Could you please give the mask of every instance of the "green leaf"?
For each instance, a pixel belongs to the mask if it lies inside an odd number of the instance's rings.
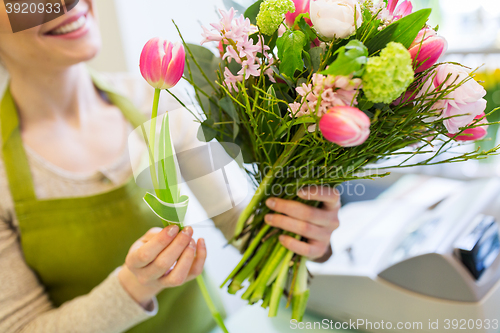
[[[369,54],[372,55],[378,52],[386,47],[389,42],[393,41],[393,36],[395,32],[398,27],[398,20],[387,27],[377,34],[366,44]]]
[[[321,74],[332,75],[344,75],[346,76],[352,74],[356,76],[362,75],[363,70],[366,63],[368,59],[368,49],[364,45],[364,44],[357,40],[351,40],[347,45],[340,48],[334,53],[338,55],[336,60],[325,70],[321,72]]]
[[[430,15],[433,9],[422,9],[401,19],[397,21],[397,28],[394,33],[392,40],[394,42],[398,42],[402,44],[408,49],[417,36],[419,32],[425,26]]]
[[[225,113],[229,115],[233,121],[233,140],[236,138],[239,132],[239,128],[238,123],[239,125],[240,121],[239,117],[232,100],[229,96],[225,96],[225,97],[219,100],[219,105],[225,112]]]
[[[184,76],[193,81],[193,87],[198,91],[202,91],[211,96],[214,92],[212,87],[217,79],[217,72],[221,64],[221,59],[215,56],[213,52],[202,46],[193,44],[186,44],[186,46],[191,51],[193,58],[186,51],[186,60],[189,64],[189,67],[185,66]],[[209,110],[209,102],[207,97],[203,93],[198,93],[197,99],[199,104],[203,109],[206,114]],[[200,64],[201,72],[195,64],[194,59]],[[210,82],[203,76],[202,72],[204,73]],[[191,73],[189,73],[189,68],[191,69]]]
[[[309,50],[309,54],[311,59],[312,67],[313,71],[316,72],[318,71],[324,54],[324,50],[320,47],[315,47]]]
[[[175,159],[175,154],[171,138],[169,126],[169,117],[167,112],[163,119],[160,132],[158,158],[159,162],[158,173],[160,188],[160,199],[168,203],[177,203],[180,196],[180,189],[178,185],[178,180],[177,165]]]
[[[174,204],[165,202],[153,195],[147,192],[143,199],[152,211],[165,222],[164,223],[165,226],[169,225],[169,223],[182,223],[184,220],[186,214],[189,201],[188,197],[184,195],[179,198],[179,202]]]
[[[290,78],[294,78],[295,70],[303,70],[304,64],[302,57],[302,52],[306,43],[306,38],[305,34],[301,31],[297,30],[292,31],[288,30],[277,41],[278,52],[278,56],[281,61],[279,68],[281,74]]]
[[[214,124],[214,120],[209,118],[202,123],[198,130],[197,136],[198,140],[204,142],[208,142],[212,140],[216,137],[217,133],[213,128]]]
[[[225,97],[219,100],[219,105],[233,120],[235,122],[238,124],[240,123],[240,120],[232,100],[229,96],[225,96]]]
[[[256,18],[260,10],[260,7],[261,3],[265,0],[259,0],[247,8],[247,9],[244,14],[244,17],[249,18],[251,24],[256,25]]]

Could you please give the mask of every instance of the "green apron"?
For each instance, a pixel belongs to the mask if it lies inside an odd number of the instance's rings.
[[[111,191],[93,196],[44,200],[38,200],[35,193],[30,169],[21,138],[17,110],[8,88],[0,105],[0,121],[2,137],[2,151],[7,176],[20,228],[22,249],[27,263],[45,287],[55,307],[67,301],[88,293],[105,279],[117,267],[122,265],[130,246],[150,228],[161,225],[161,223],[142,200],[145,192],[136,185],[133,178],[125,185]],[[207,332],[215,326],[201,293],[194,280],[180,287],[167,289],[158,295],[159,311],[157,315],[133,328],[128,332],[139,333],[173,332],[185,333]],[[146,120],[130,101],[113,91],[94,76],[94,83],[102,91],[106,93],[109,100],[121,110],[126,118],[136,127]],[[212,292],[218,307],[222,308],[220,299],[216,298],[216,293]]]

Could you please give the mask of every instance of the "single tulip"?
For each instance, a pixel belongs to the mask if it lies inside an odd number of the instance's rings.
[[[410,46],[409,51],[412,57],[416,73],[422,72],[432,67],[445,52],[447,48],[447,43],[445,39],[437,34],[433,29],[422,29],[419,33],[414,41]]]
[[[285,21],[288,26],[291,27],[294,25],[295,20],[300,14],[309,13],[310,4],[310,0],[293,0],[293,2],[295,6],[295,12],[288,12],[285,16]],[[305,19],[306,23],[312,26],[312,23],[310,19],[306,18]]]
[[[464,130],[460,135],[455,138],[455,140],[460,141],[474,141],[484,139],[488,134],[488,125],[482,125],[484,126],[475,127]],[[468,125],[475,125],[486,124],[487,120],[484,112],[474,118],[477,119],[481,119],[479,122],[475,123],[474,122]],[[455,134],[448,133],[447,135],[454,138]]]
[[[172,43],[167,40],[163,40],[159,38],[153,38],[147,42],[142,51],[140,59],[140,67],[141,73],[144,78],[150,85],[156,89],[169,89],[176,85],[183,75],[185,64],[185,52],[181,43]]]
[[[358,146],[365,142],[369,136],[370,132],[370,120],[368,116],[357,108],[348,106],[338,106],[330,109],[320,120],[319,127],[323,135],[326,139],[343,147],[349,147]]]

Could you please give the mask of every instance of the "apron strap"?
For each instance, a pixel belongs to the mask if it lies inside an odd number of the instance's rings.
[[[10,91],[10,87],[8,85],[0,105],[0,124],[2,143],[2,149],[3,159],[12,197],[15,202],[30,200],[37,200],[34,188],[32,176],[28,160],[22,141],[18,114],[16,106]],[[135,128],[140,126],[147,121],[146,116],[141,113],[130,100],[122,96],[111,87],[93,70],[89,70],[94,83],[97,88],[106,93],[111,103],[120,109],[126,119],[128,119]]]
[[[10,87],[7,87],[0,105],[0,120],[2,139],[2,149],[3,159],[11,193],[14,202],[36,199],[36,195],[34,189],[32,177],[27,157],[23,146],[19,124],[19,120],[16,106],[10,91]]]

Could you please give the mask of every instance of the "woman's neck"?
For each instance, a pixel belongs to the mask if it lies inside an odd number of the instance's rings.
[[[9,69],[11,77],[10,89],[18,108],[23,127],[43,121],[47,121],[62,120],[70,123],[74,126],[78,126],[83,118],[92,110],[96,110],[98,105],[103,102],[99,97],[86,67],[84,64],[79,64],[57,71],[47,71],[41,70],[36,73],[24,73],[21,69],[20,73],[15,70]]]

